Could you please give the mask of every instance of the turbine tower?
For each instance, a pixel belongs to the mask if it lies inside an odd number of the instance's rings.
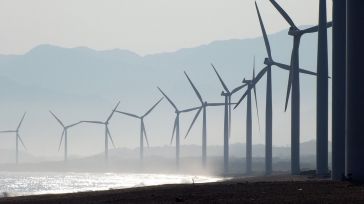
[[[151,113],[154,108],[163,100],[163,97],[155,103],[146,113],[140,116],[133,114],[117,110],[115,111],[118,113],[126,115],[131,117],[136,118],[140,120],[140,160],[142,163],[144,156],[144,137],[146,141],[149,148],[149,143],[148,138],[146,132],[144,121],[144,118]]]
[[[333,42],[332,49],[332,120],[332,180],[342,180],[345,175],[345,134],[346,112],[346,64],[346,1],[338,0],[333,0],[333,12],[332,17],[333,21],[332,36]]]
[[[14,130],[12,130],[0,131],[0,133],[15,133],[16,137],[15,136],[16,141],[15,139],[16,145],[16,164],[20,163],[19,162],[19,140],[20,142],[26,151],[27,149],[21,137],[20,136],[19,131],[23,121],[26,115],[26,112],[25,112],[22,117],[16,129]]]
[[[289,35],[293,36],[293,47],[291,55],[291,67],[289,75],[287,91],[285,107],[285,111],[287,108],[291,90],[292,91],[291,108],[291,173],[295,175],[300,174],[300,158],[299,154],[300,138],[300,83],[299,76],[300,78],[299,69],[299,49],[301,37],[305,34],[309,33],[318,32],[318,26],[316,26],[302,30],[297,27],[289,16],[278,3],[274,0],[270,0],[270,1],[288,23],[290,27],[288,34]],[[329,23],[325,26],[329,27],[332,26],[332,23]]]
[[[228,171],[229,150],[228,148],[229,144],[229,140],[231,135],[231,96],[246,86],[248,84],[244,84],[230,91],[220,75],[219,74],[213,64],[211,64],[222,86],[225,91],[222,91],[221,96],[225,96],[224,111],[224,161],[224,172],[227,173]]]
[[[62,144],[63,138],[64,136],[64,161],[67,162],[68,160],[68,129],[77,125],[83,122],[80,122],[74,123],[66,126],[52,111],[49,111],[51,114],[57,121],[62,127],[63,129],[61,136],[60,142],[59,145],[58,150],[59,152]]]
[[[175,110],[176,116],[174,122],[174,124],[171,139],[170,143],[172,144],[174,137],[175,134],[176,138],[175,136],[176,147],[176,166],[177,170],[179,170],[180,162],[180,114],[183,113],[190,112],[198,109],[201,107],[197,107],[183,110],[179,110],[173,101],[158,87],[157,87],[158,89],[161,93],[168,101]]]
[[[327,25],[326,4],[326,0],[319,0],[319,19],[318,42],[317,71],[318,75],[317,80],[317,103],[316,136],[317,137],[316,141],[317,149],[316,157],[317,174],[320,176],[324,176],[328,174],[328,77],[328,55],[327,34],[326,23]]]
[[[192,81],[189,77],[185,71],[184,73],[188,80],[196,95],[201,103],[201,105],[198,110],[194,117],[192,122],[185,136],[186,139],[188,135],[196,120],[201,112],[202,111],[203,112],[202,137],[202,163],[203,167],[206,167],[207,148],[207,137],[206,112],[206,108],[210,106],[222,106],[226,104],[222,103],[208,103],[207,101],[203,101],[203,100],[199,92],[195,86]],[[224,158],[226,157],[225,152],[224,150]]]
[[[108,158],[108,151],[109,147],[108,146],[109,142],[108,139],[110,139],[112,144],[115,149],[116,147],[113,140],[108,126],[111,119],[113,115],[118,107],[120,103],[120,101],[119,101],[114,108],[110,114],[105,121],[80,121],[81,124],[82,122],[87,123],[100,124],[105,126],[105,159],[107,162]]]

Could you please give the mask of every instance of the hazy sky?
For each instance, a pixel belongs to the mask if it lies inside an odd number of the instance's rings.
[[[191,47],[217,40],[252,37],[260,35],[253,0],[61,0],[0,0],[0,54],[21,54],[40,44],[52,44],[67,47],[85,46],[99,50],[117,48],[130,50],[142,55],[146,54],[176,50],[180,48]],[[278,0],[298,25],[317,24],[318,0]],[[275,32],[288,27],[286,23],[272,6],[268,0],[257,0],[264,18],[269,20],[270,24],[266,23],[270,33]],[[331,10],[332,2],[328,0],[328,9]],[[328,19],[331,19],[331,12],[328,12]]]
[[[183,48],[196,46],[218,40],[241,39],[262,36],[254,6],[254,0],[0,0],[0,54],[23,54],[39,44],[51,44],[64,47],[75,47],[84,46],[98,50],[113,49],[117,48],[130,50],[142,55],[154,53],[173,51]],[[60,127],[50,115],[47,109],[52,109],[66,121],[75,121],[73,112],[78,106],[73,103],[66,103],[70,108],[68,112],[60,110],[55,104],[50,107],[41,107],[43,111],[29,113],[24,124],[25,134],[32,153],[40,155],[62,155],[62,152],[57,152],[57,148],[61,131]],[[91,108],[82,104],[81,108],[88,109],[82,113],[98,114],[105,118],[105,112],[110,111],[116,100],[123,100],[119,109],[131,111],[143,111],[160,96],[159,92],[148,84],[147,91],[140,94],[136,92],[133,96],[116,95],[110,106],[102,105]],[[152,141],[152,146],[168,145],[174,116],[170,106],[165,100],[154,114],[147,120],[148,134],[156,136]],[[318,23],[318,0],[277,0],[291,16],[297,25],[312,25]],[[81,137],[72,137],[71,154],[88,155],[103,151],[103,129],[98,127],[88,127],[90,134],[81,134],[84,129],[76,130],[73,134]],[[115,125],[111,127],[118,147],[138,147],[139,122],[134,121],[117,115]],[[275,106],[274,121],[281,121],[274,124],[274,145],[290,145],[290,135],[286,125],[289,124],[289,112],[284,114],[282,99]],[[268,33],[274,33],[288,28],[288,25],[268,0],[258,0],[259,5]],[[302,141],[306,141],[315,138],[315,127],[314,114],[315,100],[303,103],[301,107]],[[0,129],[6,129],[17,124],[23,107],[17,107],[18,103],[14,103],[14,109],[0,105],[0,112],[4,115],[4,111],[14,119],[1,116]],[[197,125],[191,132],[192,136],[187,140],[183,140],[183,144],[201,144],[200,133],[201,129],[199,121]],[[223,130],[221,125],[211,131],[215,139],[209,138],[208,145],[220,144],[221,134]],[[45,132],[39,134],[45,123],[35,123],[33,118],[46,118],[50,124],[51,133]],[[233,127],[240,127],[243,122],[242,112],[235,112]],[[151,100],[140,108],[133,110],[128,109],[137,99],[144,100]],[[198,102],[187,82],[185,82],[185,89],[179,89],[190,93],[191,105]],[[8,136],[8,143],[0,143],[0,149],[4,147],[13,147],[13,137]],[[222,124],[223,117],[210,117],[211,124]],[[245,130],[241,128],[233,128],[233,135],[243,135]],[[264,136],[254,138],[254,143],[264,144]],[[244,142],[242,137],[232,137],[231,143]],[[153,118],[160,118],[161,124],[149,124]],[[214,83],[219,83],[214,73],[210,70],[210,80],[216,80]],[[286,80],[281,85],[282,97],[286,90]],[[170,121],[168,128],[152,128],[164,125],[165,121]],[[260,115],[264,113],[263,102],[260,98]],[[190,122],[180,125],[183,131],[187,129]],[[90,143],[81,149],[79,147],[86,139]],[[332,10],[332,1],[328,0],[328,11]],[[240,75],[230,79],[241,82]],[[222,116],[223,111],[208,113]],[[216,93],[220,93],[220,85],[216,84]],[[191,121],[193,115],[186,117],[185,121]],[[314,89],[310,98],[314,98],[316,93]],[[33,142],[42,137],[42,143]],[[34,140],[28,135],[34,132]],[[328,19],[331,20],[331,12],[328,12]],[[164,118],[167,111],[170,118]],[[90,136],[98,139],[90,141]],[[134,135],[125,139],[127,134]],[[291,37],[287,37],[287,41],[291,42]],[[81,119],[89,117],[83,114]],[[197,85],[202,89],[204,84]],[[125,133],[125,129],[133,131]],[[194,78],[195,72],[190,72]],[[222,75],[227,74],[225,69]],[[206,62],[207,67],[211,62]],[[306,63],[302,59],[301,64]],[[123,94],[122,90],[117,94]]]

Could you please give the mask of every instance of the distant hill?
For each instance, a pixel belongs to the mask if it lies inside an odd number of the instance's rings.
[[[182,74],[184,70],[188,71],[196,82],[219,87],[214,80],[204,80],[204,76],[214,76],[211,72],[210,63],[214,63],[221,71],[226,80],[239,84],[242,78],[251,75],[253,55],[257,58],[258,70],[266,54],[262,38],[250,39],[240,39],[219,41],[193,48],[186,48],[175,52],[141,56],[129,51],[117,49],[104,51],[97,51],[85,47],[71,48],[64,48],[51,45],[39,45],[23,55],[0,55],[0,76],[9,78],[2,83],[4,87],[9,82],[8,94],[20,95],[23,93],[16,93],[17,89],[21,89],[20,85],[15,87],[14,83],[22,84],[32,88],[36,92],[43,88],[55,92],[82,95],[92,95],[111,99],[122,90],[124,95],[132,95],[139,91],[148,90],[146,86],[160,85],[168,91],[177,90],[182,88],[181,84],[185,84],[185,79]],[[277,61],[289,63],[292,40],[285,30],[269,36],[272,48],[273,56]],[[311,34],[303,37],[300,53],[302,67],[315,71],[316,61],[315,53],[316,41],[316,34]],[[278,76],[277,80],[285,78]],[[205,91],[209,89],[200,87]],[[42,94],[47,98],[47,93]],[[169,82],[173,81],[172,87]],[[11,89],[16,90],[13,94]]]

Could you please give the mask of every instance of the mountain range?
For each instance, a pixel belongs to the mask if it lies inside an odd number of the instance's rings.
[[[198,101],[191,88],[184,77],[183,71],[187,71],[205,99],[209,101],[224,101],[220,94],[222,88],[211,68],[210,62],[214,64],[218,69],[230,88],[240,85],[243,78],[249,79],[252,74],[253,57],[256,57],[257,71],[264,67],[262,63],[266,54],[263,41],[261,37],[249,39],[236,39],[212,42],[198,47],[186,48],[173,52],[141,56],[130,51],[119,49],[99,51],[85,47],[65,48],[53,45],[39,45],[28,52],[20,55],[0,55],[0,129],[7,129],[16,127],[21,113],[28,110],[28,115],[22,128],[23,139],[36,155],[48,154],[53,155],[62,155],[56,151],[61,130],[56,121],[49,115],[48,110],[53,110],[68,123],[84,119],[101,120],[105,119],[117,101],[121,100],[120,109],[142,114],[161,96],[155,87],[159,86],[173,98],[179,106],[184,108],[199,105]],[[160,146],[169,144],[169,139],[173,122],[173,112],[168,103],[164,103],[149,120],[147,125],[154,144]],[[314,128],[310,124],[314,122],[315,81],[313,77],[303,76],[301,86],[302,95],[303,129],[304,140],[314,139]],[[74,155],[89,155],[102,150],[102,137],[87,128],[75,131],[85,137],[73,139]],[[283,31],[269,35],[274,59],[280,62],[289,63],[292,40],[287,34],[287,29]],[[301,67],[312,71],[316,71],[316,60],[317,34],[311,34],[303,37],[300,51]],[[122,147],[137,147],[137,125],[128,125],[127,119],[120,119],[124,125],[114,125],[113,132],[116,138],[116,142]],[[274,68],[273,77],[274,105],[276,113],[283,114],[283,107],[285,88],[287,81],[287,72]],[[277,137],[275,144],[282,145],[289,144],[288,128],[279,126],[274,132]],[[211,127],[210,145],[218,145],[221,140],[220,132],[222,127],[213,120]],[[264,118],[264,79],[258,86],[259,107],[262,121]],[[191,137],[191,144],[200,144],[200,133],[197,126]],[[4,137],[2,144],[7,148],[13,145],[13,137]],[[276,116],[278,121],[274,124],[282,124],[288,122],[284,117]],[[236,137],[231,141],[244,143],[243,136]],[[222,112],[211,112],[212,117],[216,118],[221,116]],[[236,136],[244,133],[244,127],[236,131]],[[257,137],[257,143],[263,143],[263,137]],[[89,145],[83,144],[86,137]],[[331,29],[328,36],[331,43]],[[255,124],[255,134],[257,135],[257,124]],[[234,118],[243,116],[235,114]],[[261,129],[263,135],[264,131],[263,125]]]

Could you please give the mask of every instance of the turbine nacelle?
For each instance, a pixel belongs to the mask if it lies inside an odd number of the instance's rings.
[[[294,27],[290,27],[288,33],[288,35],[293,36],[297,36],[301,35],[301,30],[299,30],[299,29]]]
[[[244,78],[242,82],[242,83],[247,84],[251,84],[252,80],[247,80]]]
[[[274,61],[273,60],[269,58],[265,58],[264,60],[264,64],[268,66],[270,66],[274,65]]]
[[[230,96],[231,94],[232,93],[222,91],[221,94],[221,96]]]

